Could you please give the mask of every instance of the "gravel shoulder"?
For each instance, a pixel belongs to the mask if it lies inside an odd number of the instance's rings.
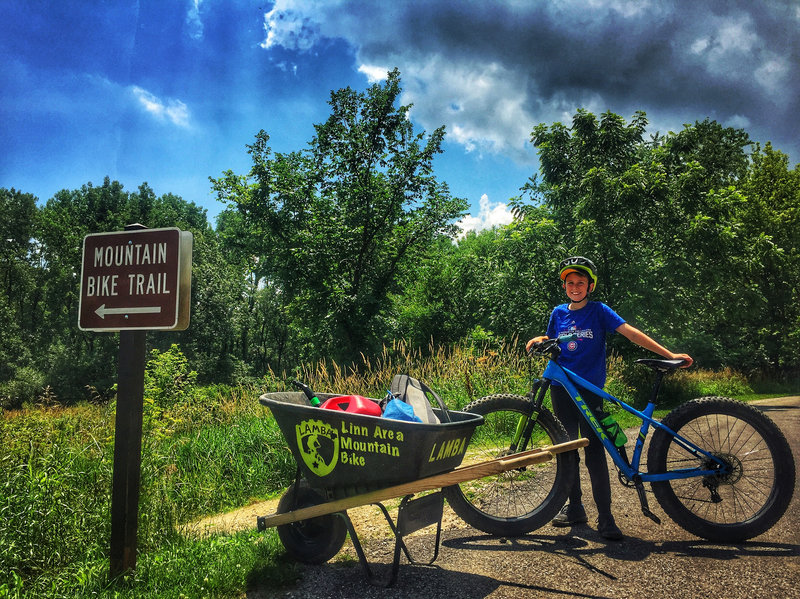
[[[622,542],[603,542],[594,528],[593,504],[587,503],[590,523],[565,530],[547,526],[522,537],[507,539],[493,538],[467,526],[446,508],[439,558],[433,567],[413,565],[402,559],[397,583],[388,590],[369,584],[348,540],[341,553],[325,565],[304,566],[296,587],[280,589],[256,588],[247,593],[247,599],[298,598],[441,598],[582,597],[624,599],[656,594],[673,598],[768,599],[795,596],[800,574],[800,481],[787,513],[770,531],[745,544],[725,545],[697,539],[671,522],[652,498],[651,507],[663,520],[659,526],[642,515],[635,492],[612,482],[615,516],[626,537]],[[374,570],[379,577],[386,575],[393,556],[393,541],[388,537],[389,527],[376,507],[368,506],[348,511]],[[759,401],[754,403],[774,420],[788,438],[797,461],[800,454],[800,396]],[[196,530],[202,534],[252,526],[256,516],[274,512],[274,506],[258,504],[237,512],[198,523]],[[434,542],[433,527],[412,535],[406,542],[413,555],[424,562],[432,554]]]

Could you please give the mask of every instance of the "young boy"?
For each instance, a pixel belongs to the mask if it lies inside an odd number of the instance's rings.
[[[684,359],[686,368],[693,363],[690,355],[673,353],[642,332],[628,324],[608,306],[600,302],[588,301],[597,284],[597,270],[593,262],[579,255],[564,259],[560,265],[560,278],[570,303],[556,306],[551,313],[546,336],[535,337],[526,344],[527,351],[535,343],[564,334],[574,333],[578,339],[564,346],[559,363],[599,387],[603,388],[606,378],[606,334],[620,333],[632,342],[668,359]],[[550,389],[554,412],[572,439],[578,438],[579,432],[589,440],[589,445],[584,449],[585,461],[591,482],[593,498],[598,511],[598,531],[604,539],[620,540],[624,537],[611,512],[611,494],[608,469],[604,447],[591,430],[563,387],[554,381]],[[570,493],[568,502],[552,522],[554,526],[568,526],[588,521],[582,502],[579,479]],[[589,407],[596,412],[602,411],[602,398],[586,392],[584,399]]]

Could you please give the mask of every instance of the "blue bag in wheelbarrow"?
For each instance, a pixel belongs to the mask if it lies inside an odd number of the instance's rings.
[[[276,392],[262,395],[259,402],[270,409],[302,474],[313,488],[323,491],[328,499],[347,497],[415,480],[454,469],[460,465],[476,427],[484,421],[482,416],[464,412],[435,409],[440,424],[410,422],[333,410],[323,410],[309,405],[302,392]],[[323,401],[336,395],[318,393],[318,398]]]
[[[391,399],[386,404],[382,416],[385,418],[413,422],[423,422],[415,413],[413,406],[399,399]]]

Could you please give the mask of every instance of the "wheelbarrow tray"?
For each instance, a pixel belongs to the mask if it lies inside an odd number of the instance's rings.
[[[350,497],[449,471],[460,465],[476,427],[484,421],[482,416],[464,412],[448,411],[450,423],[440,409],[433,410],[442,422],[438,424],[417,423],[311,407],[302,392],[276,392],[262,395],[258,401],[270,409],[302,474],[312,487],[323,492],[328,499]],[[337,395],[318,393],[321,401]]]

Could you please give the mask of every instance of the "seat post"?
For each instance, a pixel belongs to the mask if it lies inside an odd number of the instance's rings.
[[[657,399],[664,374],[663,370],[654,369],[655,375],[655,380],[653,388],[651,395],[650,402],[657,405]]]

